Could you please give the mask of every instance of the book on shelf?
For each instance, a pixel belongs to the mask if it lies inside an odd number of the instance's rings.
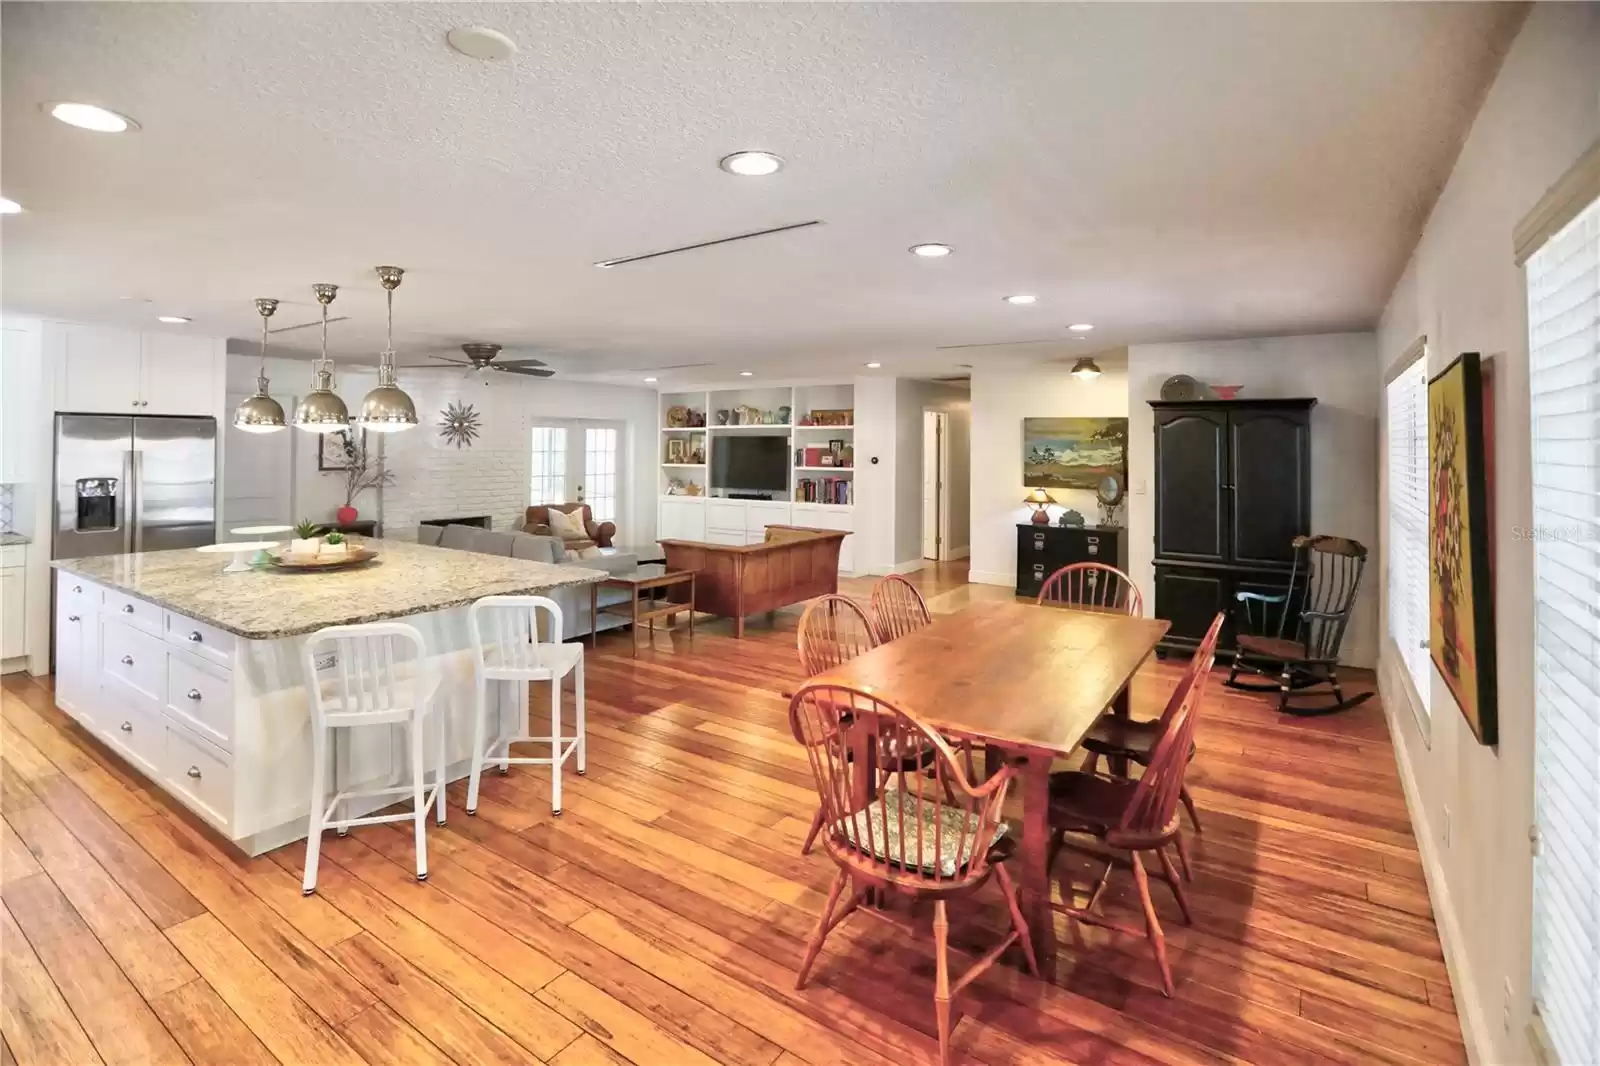
[[[799,479],[796,484],[796,502],[840,505],[851,505],[853,501],[853,481],[847,478],[824,477]]]

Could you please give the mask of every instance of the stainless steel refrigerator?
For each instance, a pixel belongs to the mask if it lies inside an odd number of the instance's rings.
[[[214,418],[63,414],[55,418],[54,559],[195,547],[216,541],[217,426]]]

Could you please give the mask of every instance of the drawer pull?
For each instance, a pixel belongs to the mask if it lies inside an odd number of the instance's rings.
[[[189,642],[197,644],[203,642],[203,635],[198,631],[191,631],[186,638]]]
[[[126,604],[121,607],[121,612],[125,614],[130,614],[134,613],[134,607],[130,604]]]
[[[202,775],[201,771],[197,766],[191,765],[186,772],[188,777],[195,779],[200,779]]]
[[[131,733],[133,729],[131,721],[124,721],[119,727],[121,731]]]
[[[68,616],[67,620],[72,623],[76,623],[80,621],[80,615],[73,614]]]
[[[128,666],[134,665],[134,661],[132,657],[128,655],[121,656],[121,663]]]
[[[186,695],[189,700],[196,702],[202,701],[202,693],[197,689],[190,689]]]

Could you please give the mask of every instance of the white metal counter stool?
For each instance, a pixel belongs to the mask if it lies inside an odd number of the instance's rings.
[[[495,761],[504,774],[511,764],[552,766],[552,811],[561,814],[561,770],[566,760],[575,754],[577,772],[582,776],[586,769],[584,650],[580,643],[564,644],[563,612],[557,603],[543,596],[490,596],[476,601],[468,611],[468,623],[475,657],[476,695],[473,717],[472,763],[466,810],[469,815],[476,814],[482,769],[486,762]],[[551,730],[548,736],[521,735],[504,738],[505,752],[496,759],[486,747],[485,733],[489,707],[489,683],[504,680],[517,687],[518,706],[525,709],[529,682],[551,682]],[[563,736],[561,718],[561,688],[566,675],[575,672],[575,733]],[[551,744],[549,757],[511,757],[510,744],[519,742]],[[548,615],[545,640],[539,640],[538,618],[541,611]],[[492,747],[499,748],[501,741],[498,737]]]
[[[310,810],[303,894],[315,892],[322,831],[333,827],[343,836],[351,826],[411,820],[414,824],[417,880],[427,880],[425,821],[429,807],[436,805],[438,825],[446,821],[446,714],[434,702],[441,677],[428,658],[422,634],[410,625],[392,622],[330,627],[320,630],[305,644],[303,663],[310,698],[313,750]],[[337,729],[399,726],[406,735],[411,780],[409,784],[360,792],[346,792],[338,789]],[[413,798],[413,810],[397,814],[339,818],[343,803],[390,796]],[[425,782],[424,745],[430,717],[437,730],[435,745],[436,776],[430,791]],[[337,657],[331,675],[319,676],[316,660],[331,647]],[[334,795],[327,798],[331,764]]]

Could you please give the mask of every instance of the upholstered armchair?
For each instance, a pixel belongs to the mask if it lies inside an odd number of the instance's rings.
[[[572,502],[550,505],[537,505],[526,507],[524,531],[535,535],[554,536],[549,521],[549,511],[555,510],[569,515],[576,511],[581,511],[582,525],[588,535],[584,538],[562,537],[564,543],[570,546],[582,547],[581,541],[585,539],[600,547],[611,547],[616,530],[615,522],[595,523],[588,504]]]

